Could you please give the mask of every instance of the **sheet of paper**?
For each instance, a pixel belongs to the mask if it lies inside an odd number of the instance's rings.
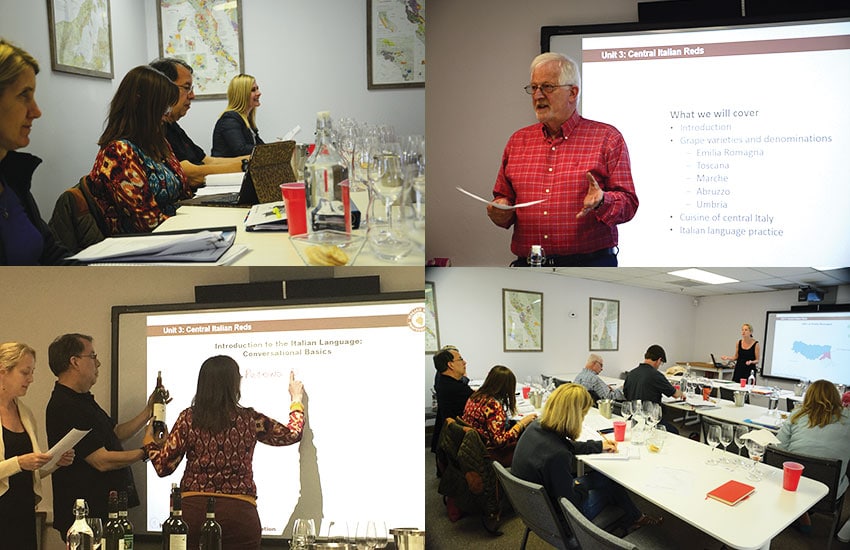
[[[491,205],[499,209],[506,210],[512,210],[538,204],[543,202],[547,199],[543,199],[512,205],[507,205],[494,202],[478,196],[472,193],[467,191],[460,187],[456,187],[457,190],[468,196],[486,204]]]
[[[212,174],[205,176],[205,183],[207,187],[236,186],[238,191],[244,176],[244,172],[236,172],[234,173]],[[215,192],[224,192],[219,189]]]
[[[46,452],[52,455],[50,461],[43,466],[42,469],[49,470],[59,461],[63,454],[74,447],[90,430],[84,430],[72,429],[58,442],[53,447]]]
[[[665,490],[686,493],[690,492],[692,484],[692,474],[688,471],[665,467],[659,467],[654,469],[644,485],[649,488]]]

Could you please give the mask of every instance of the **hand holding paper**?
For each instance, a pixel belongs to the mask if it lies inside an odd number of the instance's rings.
[[[73,451],[73,447],[91,430],[84,430],[72,429],[58,442],[50,449],[46,452],[53,457],[41,467],[48,470],[61,461],[67,462],[66,452]]]

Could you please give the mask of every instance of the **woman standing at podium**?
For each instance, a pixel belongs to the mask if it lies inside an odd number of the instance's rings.
[[[736,343],[736,352],[734,356],[720,356],[724,360],[736,360],[735,369],[731,380],[736,382],[749,377],[751,371],[756,370],[758,366],[760,355],[759,343],[752,338],[753,330],[752,326],[748,323],[744,323],[741,328],[741,332],[742,338]]]

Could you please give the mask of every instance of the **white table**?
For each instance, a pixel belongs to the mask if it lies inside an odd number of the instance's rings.
[[[704,463],[709,458],[710,446],[670,434],[661,453],[650,453],[643,446],[638,459],[616,460],[602,458],[598,455],[579,455],[579,468],[588,467],[598,471],[666,511],[733,548],[744,550],[768,549],[773,538],[827,494],[828,486],[814,480],[803,477],[796,492],[782,490],[782,470],[760,463],[757,467],[768,474],[760,481],[749,481],[746,473],[740,466],[731,472],[722,466],[709,466]],[[755,486],[756,490],[751,496],[732,507],[705,496],[707,492],[732,479]],[[628,444],[631,433],[627,430],[626,441],[620,445]],[[689,541],[682,541],[683,548]]]
[[[571,383],[579,373],[577,372],[572,372],[568,373],[543,373],[542,376],[558,380],[564,382]],[[618,378],[599,375],[599,378],[608,385],[613,388],[620,388],[624,385],[624,380]]]
[[[304,266],[303,262],[290,242],[286,231],[246,232],[243,223],[249,209],[243,208],[200,206],[181,206],[175,215],[166,220],[156,228],[154,232],[232,226],[237,228],[236,243],[246,245],[250,250],[234,262],[235,266]],[[390,262],[377,258],[372,252],[367,241],[355,262],[355,266],[388,266],[392,265],[417,266],[424,266],[424,249],[415,248],[406,257],[396,262]],[[417,235],[414,241],[424,243],[424,229],[421,235]],[[366,235],[365,225],[353,234]],[[363,197],[356,197],[356,204],[366,204]]]
[[[764,428],[778,433],[779,427],[770,427],[746,422],[747,419],[755,420],[768,414],[769,410],[765,407],[749,404],[745,404],[740,407],[735,406],[734,401],[713,398],[708,402],[717,408],[696,408],[686,403],[680,402],[662,403],[666,406],[688,412],[692,412],[709,417],[722,422],[740,424],[755,429]],[[781,413],[787,415],[787,413]]]

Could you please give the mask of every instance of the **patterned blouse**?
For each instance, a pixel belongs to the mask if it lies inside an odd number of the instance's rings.
[[[301,403],[296,402],[291,404],[288,424],[283,424],[250,408],[240,408],[237,412],[231,427],[225,431],[216,433],[192,427],[193,409],[189,408],[181,412],[162,447],[158,448],[151,443],[146,449],[157,474],[162,477],[173,473],[185,455],[187,462],[181,483],[182,492],[214,493],[255,497],[257,493],[253,475],[253,454],[257,441],[272,446],[290,445],[300,441],[304,423],[304,410]]]
[[[139,233],[150,232],[166,219],[176,213],[176,201],[192,197],[193,193],[179,162],[172,153],[165,162],[157,161],[128,140],[118,140],[109,143],[99,151],[90,175],[90,189],[110,234]]]
[[[521,424],[517,423],[510,430],[506,429],[507,420],[505,409],[495,398],[487,396],[479,399],[469,399],[466,404],[463,415],[462,420],[476,429],[479,433],[486,448],[493,449],[516,443],[519,438],[522,428]]]

